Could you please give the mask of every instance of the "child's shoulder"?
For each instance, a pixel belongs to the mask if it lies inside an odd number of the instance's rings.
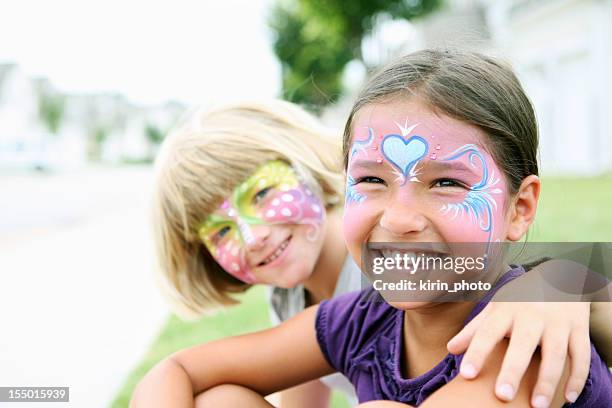
[[[389,317],[395,316],[401,311],[390,306],[374,289],[369,288],[359,291],[350,292],[322,302],[317,313],[317,325],[324,325],[333,330],[336,331],[352,323],[363,330],[374,325],[378,326],[383,325],[387,321]]]
[[[319,306],[317,313],[315,325],[318,343],[327,360],[336,370],[343,372],[344,362],[350,360],[352,351],[361,350],[369,344],[375,342],[379,336],[393,331],[401,320],[397,318],[402,312],[386,303],[374,289],[367,289],[361,291],[351,292],[323,302]]]

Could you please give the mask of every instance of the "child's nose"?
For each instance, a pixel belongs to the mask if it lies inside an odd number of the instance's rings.
[[[409,205],[399,202],[391,202],[384,212],[379,221],[380,227],[392,235],[398,237],[403,237],[407,235],[417,234],[423,232],[427,226],[427,218],[413,205]]]
[[[255,252],[260,250],[265,247],[268,238],[270,234],[270,227],[266,225],[247,225],[248,232],[243,233],[243,237],[248,234],[249,239],[245,239],[246,246],[247,250],[251,252]]]

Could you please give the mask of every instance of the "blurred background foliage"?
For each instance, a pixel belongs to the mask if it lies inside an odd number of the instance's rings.
[[[46,82],[38,83],[36,89],[38,105],[38,114],[42,123],[50,134],[56,135],[60,128],[66,109],[66,97],[50,89]]]
[[[342,77],[345,68],[350,61],[357,60],[363,63],[370,70],[363,58],[361,48],[363,38],[371,32],[379,15],[386,14],[395,19],[410,20],[425,16],[440,7],[442,0],[365,0],[353,1],[331,0],[303,0],[293,1],[279,0],[273,6],[269,24],[275,36],[273,45],[274,50],[282,65],[283,98],[301,104],[316,112],[339,99],[343,92]]]

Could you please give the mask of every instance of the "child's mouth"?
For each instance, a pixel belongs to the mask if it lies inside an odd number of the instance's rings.
[[[401,259],[407,258],[409,259],[421,257],[436,258],[445,258],[449,255],[447,253],[428,251],[430,250],[425,251],[416,249],[412,249],[406,248],[407,249],[397,248],[380,248],[379,250],[381,255],[385,258],[397,259],[398,257]]]
[[[277,259],[283,254],[285,250],[288,246],[292,238],[291,234],[287,239],[282,242],[274,251],[274,252],[257,265],[259,267],[265,266],[269,264]]]
[[[374,248],[371,254],[375,257],[384,257],[386,266],[389,272],[394,271],[398,272],[405,271],[410,271],[412,274],[425,271],[432,272],[433,270],[425,266],[440,264],[450,256],[447,247],[440,245],[417,245],[405,243],[386,243]]]

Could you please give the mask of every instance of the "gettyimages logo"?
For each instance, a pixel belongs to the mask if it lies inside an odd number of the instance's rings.
[[[430,255],[424,252],[389,250],[383,250],[380,256],[374,257],[372,271],[375,274],[381,274],[389,270],[403,270],[411,274],[415,274],[419,270],[431,271],[436,270],[444,270],[458,274],[462,274],[468,270],[475,268],[484,269],[486,264],[487,254],[473,258],[459,256],[455,257],[436,255]]]
[[[505,243],[369,243],[363,246],[361,264],[364,274],[363,287],[371,287],[382,295],[388,302],[434,302],[475,301],[498,289],[497,301],[610,301],[612,297],[610,274],[612,270],[612,245],[608,243]],[[514,280],[525,273],[525,279]]]

